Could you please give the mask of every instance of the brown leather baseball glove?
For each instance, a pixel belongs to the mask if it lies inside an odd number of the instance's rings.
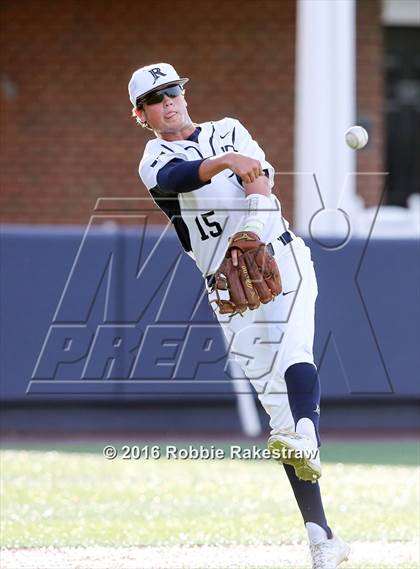
[[[216,294],[216,298],[211,301],[216,303],[221,314],[241,314],[248,309],[254,310],[259,307],[261,303],[268,303],[282,292],[281,279],[277,264],[265,245],[254,232],[244,231],[235,234],[231,239],[224,260],[215,274],[212,289]],[[232,260],[232,252],[235,248],[237,251],[238,263],[235,267]],[[220,291],[229,291],[229,300],[221,297]]]

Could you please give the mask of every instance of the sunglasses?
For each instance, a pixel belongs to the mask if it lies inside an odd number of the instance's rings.
[[[142,97],[139,97],[136,102],[136,106],[141,109],[144,104],[149,105],[153,105],[161,103],[163,100],[165,95],[171,98],[175,98],[183,93],[183,89],[179,84],[175,84],[166,87],[152,92]]]

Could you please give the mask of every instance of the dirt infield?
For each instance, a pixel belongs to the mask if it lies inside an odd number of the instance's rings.
[[[289,568],[304,569],[310,566],[307,547],[305,543],[293,545],[239,546],[202,546],[190,547],[186,546],[130,548],[109,548],[103,547],[77,548],[3,549],[1,553],[1,569],[122,569],[195,569],[285,569]],[[343,564],[343,569],[414,568],[418,567],[419,553],[417,544],[401,542],[388,543],[384,542],[357,542],[352,544],[352,552],[348,563]]]

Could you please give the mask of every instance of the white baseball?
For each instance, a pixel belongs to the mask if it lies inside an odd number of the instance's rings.
[[[351,126],[345,133],[345,139],[348,146],[355,150],[363,149],[361,148],[365,147],[368,141],[368,133],[363,127],[359,126]]]

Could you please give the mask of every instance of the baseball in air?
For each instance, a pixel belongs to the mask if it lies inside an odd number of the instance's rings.
[[[345,133],[345,138],[347,145],[351,148],[355,150],[359,150],[365,147],[368,141],[368,133],[363,127],[359,126],[351,126]]]

